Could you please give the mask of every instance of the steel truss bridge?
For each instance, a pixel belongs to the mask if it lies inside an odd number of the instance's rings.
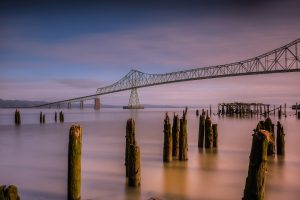
[[[227,64],[205,67],[201,67],[192,69],[160,74],[149,74],[136,70],[132,70],[121,79],[114,83],[105,87],[98,88],[95,94],[55,102],[41,105],[36,107],[49,107],[62,104],[68,104],[68,106],[75,102],[79,102],[83,105],[83,100],[88,100],[95,99],[95,105],[97,101],[100,104],[98,96],[127,90],[131,90],[131,93],[128,107],[139,107],[139,101],[137,92],[137,88],[139,88],[178,82],[207,79],[236,76],[277,73],[296,72],[300,72],[300,55],[299,57],[300,37],[297,40],[278,48],[258,56],[245,60]]]

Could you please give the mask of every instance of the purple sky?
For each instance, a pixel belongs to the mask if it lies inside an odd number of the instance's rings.
[[[180,70],[228,63],[242,60],[256,56],[295,40],[300,36],[300,22],[299,1],[238,1],[233,0],[229,1],[213,0],[209,4],[198,1],[192,1],[188,3],[184,1],[151,1],[145,3],[140,1],[101,3],[93,1],[72,3],[67,1],[44,1],[40,3],[36,1],[21,3],[13,2],[0,4],[0,99],[16,99],[56,101],[95,93],[97,88],[111,84],[123,77],[131,69],[136,69],[149,73],[162,73]],[[288,73],[284,74],[275,74],[226,78],[185,82],[138,89],[140,101],[145,104],[163,104],[186,105],[213,104],[224,101],[237,101],[273,103],[294,103],[300,100],[300,73]],[[131,91],[126,91],[119,93],[101,96],[102,103],[126,105]]]

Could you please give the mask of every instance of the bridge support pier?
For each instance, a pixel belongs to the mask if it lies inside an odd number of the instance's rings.
[[[68,102],[67,106],[69,110],[70,108],[71,110],[71,102]]]
[[[100,98],[98,97],[97,96],[94,100],[94,109],[96,110],[100,110]]]
[[[128,106],[123,106],[123,109],[143,109],[145,108],[141,105],[140,104],[138,95],[137,90],[137,88],[132,88],[131,91],[129,102]]]

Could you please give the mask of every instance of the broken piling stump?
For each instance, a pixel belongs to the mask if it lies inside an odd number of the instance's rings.
[[[128,176],[129,165],[129,161],[130,157],[129,150],[130,145],[135,144],[135,123],[134,119],[131,118],[127,120],[126,127],[126,133],[125,140],[126,138],[125,147],[125,162],[126,172],[126,176]]]
[[[42,121],[44,125],[45,122],[45,114],[43,114],[43,116]]]
[[[268,118],[264,121],[263,125],[264,123],[264,129],[268,131],[269,131],[270,140],[268,146],[268,150],[267,154],[270,155],[275,155],[275,140],[274,125],[271,120],[272,119]]]
[[[248,172],[248,175],[246,179],[246,182],[244,190],[244,194],[242,200],[262,200],[264,199],[265,187],[266,180],[265,179],[265,173],[267,169],[267,152],[269,140],[269,132],[264,130],[254,130],[254,132],[252,142]]]
[[[164,162],[168,162],[172,161],[172,134],[170,120],[168,114],[168,113],[165,114],[164,125],[164,138],[163,155],[163,160]]]
[[[277,123],[277,137],[276,137],[277,155],[284,155],[285,153],[285,138],[284,140],[285,135],[284,132],[283,127],[279,121]]]
[[[140,155],[140,148],[138,145],[134,144],[130,144],[129,149],[129,158],[128,163],[129,167],[128,174],[128,186],[137,187],[139,187],[141,184],[141,174]]]
[[[15,123],[16,125],[20,125],[21,124],[21,120],[20,111],[17,109],[16,108],[15,115]]]
[[[81,196],[81,159],[82,139],[82,128],[78,125],[72,125],[69,132],[69,136],[68,155],[68,192],[67,190],[68,198],[70,200],[79,200]]]
[[[205,115],[201,114],[203,115],[200,115],[199,121],[199,125],[198,138],[198,148],[203,148],[204,139],[205,127]]]
[[[205,120],[205,148],[208,149],[213,147],[213,134],[211,124],[212,124],[211,121],[210,117],[207,116]]]
[[[14,185],[9,185],[7,188],[6,185],[0,185],[0,200],[20,200],[20,197],[19,196],[17,187]]]
[[[173,121],[172,132],[172,156],[176,158],[178,158],[179,152],[179,137],[180,125],[180,121],[178,115],[174,113]]]
[[[217,124],[212,124],[213,139],[213,147],[216,148],[218,147],[218,128]]]
[[[180,125],[179,142],[179,160],[183,161],[188,160],[188,148],[187,125],[186,110],[184,113],[183,111],[183,116],[180,120]]]

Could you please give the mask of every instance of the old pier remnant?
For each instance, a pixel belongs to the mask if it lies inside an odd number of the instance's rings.
[[[0,185],[0,200],[20,200],[20,197],[19,196],[17,187],[14,185],[9,185],[7,188],[6,185]]]
[[[180,124],[180,120],[177,114],[174,113],[173,121],[172,132],[172,156],[176,158],[178,158],[179,154],[179,138]]]
[[[67,190],[68,198],[70,200],[79,200],[81,196],[81,164],[82,134],[82,129],[80,125],[72,125],[70,128],[69,135],[68,156],[68,192]]]
[[[205,148],[208,149],[213,147],[213,138],[212,123],[210,117],[207,116],[205,120]]]
[[[138,145],[134,144],[130,144],[129,149],[129,155],[128,166],[129,166],[128,173],[128,186],[137,187],[139,187],[141,184],[141,174],[140,155],[140,148]]]
[[[216,148],[218,147],[218,128],[217,124],[212,124],[213,139],[213,147]]]
[[[246,184],[245,184],[243,200],[262,200],[264,199],[265,187],[266,180],[265,179],[265,173],[267,169],[267,155],[269,132],[264,130],[254,130],[254,132],[252,142],[248,172],[248,175],[246,179]]]
[[[231,103],[219,103],[218,106],[218,115],[225,115],[232,116],[236,115],[241,117],[246,115],[250,115],[251,117],[253,114],[260,115],[258,114],[263,114],[264,116],[268,116],[269,112],[269,108],[270,106],[269,104],[257,103],[248,103],[238,102],[235,102]]]
[[[199,148],[203,148],[204,141],[205,125],[205,113],[203,116],[203,112],[200,116],[199,120],[199,124],[198,139],[198,146]]]
[[[165,114],[164,125],[164,138],[163,155],[163,160],[164,162],[168,162],[172,161],[172,134],[170,120],[168,114],[168,113]]]
[[[129,149],[130,145],[134,145],[135,143],[135,123],[134,119],[131,118],[127,120],[126,127],[126,133],[125,140],[126,138],[125,147],[125,158],[126,176],[130,175],[129,174],[129,162],[130,156]]]
[[[179,160],[183,161],[188,160],[188,140],[187,133],[188,135],[187,128],[187,115],[186,117],[187,111],[187,107],[184,112],[183,110],[183,115],[181,119],[180,120],[180,125],[179,142]]]
[[[283,127],[279,121],[277,123],[277,134],[276,141],[277,151],[277,155],[284,155],[285,153],[285,140],[284,138],[285,136]]]
[[[15,123],[16,125],[20,125],[21,124],[21,120],[20,111],[17,109],[16,108],[15,115]]]

